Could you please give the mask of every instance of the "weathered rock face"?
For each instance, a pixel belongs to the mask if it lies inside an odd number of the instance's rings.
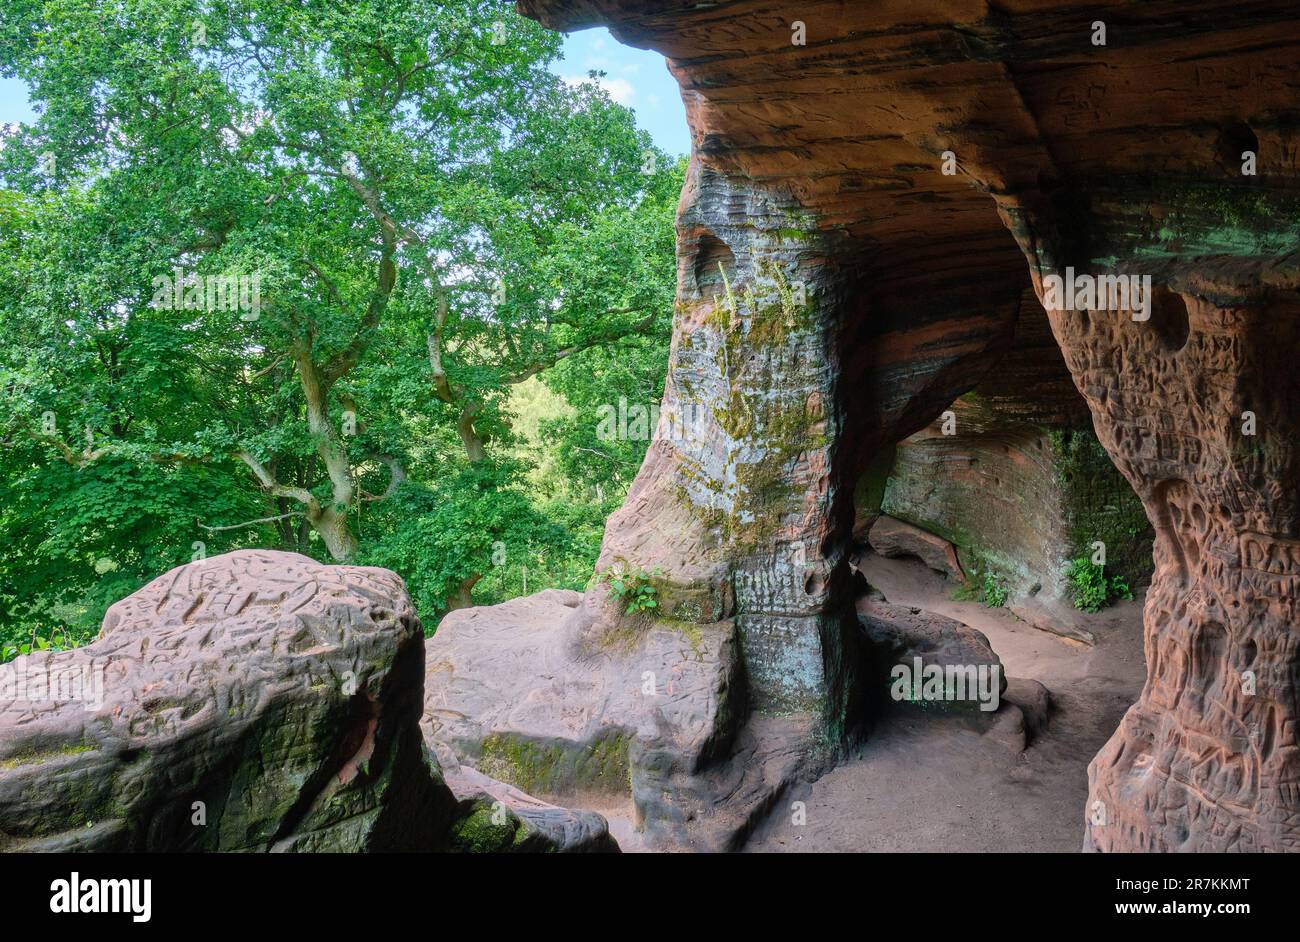
[[[1132,319],[1129,302],[1052,311],[1050,325],[1102,443],[1141,501],[1156,532],[1155,572],[1145,615],[1150,676],[1141,698],[1092,767],[1086,846],[1107,850],[1295,849],[1300,841],[1296,612],[1300,554],[1296,456],[1300,382],[1296,372],[1300,123],[1296,119],[1300,14],[1292,2],[1155,1],[1095,8],[1060,3],[984,3],[580,0],[520,0],[521,10],[558,29],[606,23],[622,41],[663,51],[684,92],[695,148],[679,220],[679,309],[665,405],[701,404],[709,417],[697,439],[656,442],[623,512],[610,522],[602,564],[624,558],[718,600],[733,598],[744,672],[754,710],[810,714],[834,740],[854,719],[860,658],[845,561],[859,482],[881,480],[885,449],[923,427],[988,371],[1008,344],[1026,287],[1043,300],[1048,276],[1150,275],[1156,293],[1148,319]],[[1248,151],[1256,173],[1241,172]]]
[[[901,520],[886,515],[878,516],[868,532],[868,542],[874,551],[886,557],[914,556],[924,562],[930,568],[962,583],[966,577],[953,544],[939,536]]]
[[[241,552],[182,566],[110,608],[98,641],[82,649],[17,659],[8,675],[26,686],[0,707],[0,825],[10,849],[149,850],[373,850],[430,847],[450,817],[425,760],[418,729],[422,633],[399,578],[385,570],[324,566],[294,553]],[[44,676],[84,696],[80,701],[47,696],[32,685]],[[196,802],[201,802],[204,824],[196,824]]]
[[[424,733],[445,767],[486,774],[538,794],[563,797],[568,802],[628,800],[635,822],[655,845],[704,850],[732,849],[797,763],[798,751],[790,748],[807,740],[807,727],[777,720],[740,729],[744,719],[743,687],[737,672],[735,626],[730,620],[709,624],[615,616],[598,596],[549,589],[534,596],[448,614],[428,643]]]
[[[977,579],[990,572],[1007,589],[1012,607],[1037,606],[1061,624],[1071,619],[1072,596],[1066,572],[1070,560],[1095,556],[1098,541],[1105,546],[1105,573],[1123,577],[1131,588],[1147,584],[1152,567],[1152,530],[1140,501],[1097,442],[1086,403],[1076,390],[1038,299],[1027,289],[1012,348],[999,360],[991,373],[930,425],[899,443],[884,486],[859,487],[859,494],[877,496],[879,507],[857,507],[859,519],[879,510],[938,535],[957,546],[965,569]]]
[[[1089,401],[1106,420],[1098,423],[1103,443],[1140,494],[1156,529],[1156,570],[1146,607],[1148,679],[1141,698],[1090,767],[1092,805],[1088,844],[1106,850],[1300,850],[1300,746],[1297,742],[1297,603],[1300,599],[1297,501],[1297,413],[1300,385],[1293,363],[1300,336],[1300,306],[1282,300],[1237,301],[1200,297],[1185,287],[1186,341],[1179,345],[1160,329],[1143,332],[1114,319],[1071,313],[1054,318]],[[1244,412],[1254,412],[1259,424],[1256,437],[1242,434]]]
[[[0,850],[165,851],[361,851],[482,849],[477,819],[497,813],[489,823],[508,829],[513,839],[502,849],[608,849],[609,839],[601,818],[530,805],[489,780],[461,781],[450,791],[421,740],[423,634],[400,578],[385,569],[323,565],[297,554],[247,550],[181,566],[110,608],[97,641],[79,650],[23,656],[0,670]]]

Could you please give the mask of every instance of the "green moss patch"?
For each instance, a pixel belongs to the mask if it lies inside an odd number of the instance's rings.
[[[1091,433],[1082,430],[1071,432],[1051,432],[1050,437],[1069,536],[1071,558],[1090,557],[1093,553],[1092,544],[1097,541],[1106,543],[1106,573],[1122,577],[1129,586],[1148,584],[1153,567],[1152,556],[1153,531],[1141,502],[1128,483],[1116,469],[1104,449]]]
[[[18,754],[0,761],[0,769],[10,770],[27,765],[36,765],[56,759],[92,751],[94,747],[83,743],[43,750],[34,751]]]
[[[560,794],[586,790],[620,793],[627,791],[629,777],[628,736],[617,733],[588,747],[547,745],[502,734],[493,734],[483,740],[478,768],[485,774],[532,794]]]
[[[507,814],[501,823],[494,822],[494,817],[501,817],[491,806],[479,808],[468,816],[456,822],[451,828],[451,842],[455,851],[469,853],[494,853],[507,852],[524,841],[527,836],[526,829],[516,816]]]

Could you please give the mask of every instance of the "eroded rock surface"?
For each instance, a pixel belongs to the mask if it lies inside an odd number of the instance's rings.
[[[418,729],[422,633],[399,577],[382,569],[324,566],[297,554],[245,551],[178,567],[109,609],[98,641],[68,653],[32,655],[12,662],[10,676],[28,683],[27,696],[0,704],[0,829],[13,850],[376,850],[432,848],[450,820],[448,796],[427,765]],[[30,683],[43,675],[69,686],[80,683],[87,700],[42,700]],[[198,801],[206,823],[195,824]]]
[[[868,542],[873,550],[885,557],[915,556],[932,569],[943,573],[959,582],[966,578],[953,545],[945,539],[906,522],[885,515],[878,518],[868,533]]]
[[[1300,850],[1300,705],[1297,701],[1297,606],[1300,602],[1300,516],[1297,511],[1300,379],[1291,364],[1300,341],[1300,308],[1295,303],[1199,298],[1187,287],[1175,303],[1187,318],[1187,342],[1173,346],[1160,330],[1136,331],[1119,320],[1073,313],[1056,319],[1083,388],[1098,413],[1101,438],[1141,497],[1156,527],[1156,570],[1146,607],[1148,682],[1114,737],[1091,765],[1092,800],[1088,845],[1107,850]],[[1258,435],[1242,435],[1245,411],[1258,414]]]
[[[324,565],[299,554],[243,550],[178,567],[108,609],[98,641],[77,650],[22,656],[0,670],[0,849],[106,851],[414,851],[482,849],[479,820],[509,828],[512,840],[494,850],[610,850],[604,819],[545,806],[489,780],[455,773],[450,790],[421,738],[423,633],[400,577],[384,569]]]
[[[551,590],[498,605],[450,612],[428,643],[424,730],[430,744],[448,766],[463,765],[539,795],[560,797],[579,807],[586,796],[603,805],[621,797],[656,846],[724,850],[738,841],[751,819],[795,771],[806,729],[787,736],[781,722],[744,729],[743,689],[739,677],[734,623],[728,621],[706,624],[618,616],[596,595]]]
[[[559,29],[606,23],[622,41],[663,51],[683,90],[695,147],[679,218],[678,310],[665,406],[701,404],[709,417],[697,439],[656,442],[624,509],[608,526],[602,566],[624,558],[725,604],[731,584],[750,705],[760,714],[804,714],[833,742],[850,730],[861,705],[861,653],[846,570],[859,489],[886,478],[890,446],[922,428],[984,377],[1007,347],[1027,288],[1042,301],[1048,276],[1151,276],[1156,301],[1143,319],[1121,304],[1052,311],[1050,325],[1100,441],[1140,499],[1156,532],[1155,571],[1145,614],[1150,677],[1140,699],[1091,768],[1086,846],[1107,850],[1296,849],[1300,844],[1300,765],[1296,622],[1300,569],[1297,456],[1300,374],[1296,373],[1300,122],[1296,118],[1300,13],[1292,2],[1157,1],[1092,8],[1060,3],[694,2],[521,0],[520,9]]]

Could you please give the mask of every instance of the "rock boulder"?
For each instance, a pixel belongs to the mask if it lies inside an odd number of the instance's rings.
[[[512,840],[494,850],[610,849],[604,820],[540,805],[487,779],[448,785],[421,737],[423,634],[401,579],[385,569],[324,565],[295,553],[241,551],[175,568],[109,609],[96,642],[68,652],[30,654],[0,668],[0,851],[413,851],[473,849],[474,824],[487,813],[510,828]]]
[[[943,538],[904,521],[883,514],[875,521],[868,534],[868,542],[875,551],[884,557],[916,556],[931,569],[945,574],[959,582],[966,579],[953,544]]]

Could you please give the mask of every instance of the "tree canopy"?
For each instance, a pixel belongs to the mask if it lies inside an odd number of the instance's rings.
[[[89,631],[107,604],[171,566],[237,546],[276,546],[331,559],[388,564],[406,576],[426,620],[481,595],[519,592],[531,561],[534,588],[586,579],[603,519],[639,464],[646,442],[591,443],[596,408],[621,396],[660,397],[672,306],[674,209],[682,172],[595,83],[566,84],[549,71],[561,38],[487,0],[284,3],[280,0],[0,0],[0,72],[27,80],[39,119],[6,133],[0,153],[0,380],[7,402],[0,455],[1,631]],[[532,440],[515,432],[523,388],[540,380],[560,398],[547,416],[532,415]]]

